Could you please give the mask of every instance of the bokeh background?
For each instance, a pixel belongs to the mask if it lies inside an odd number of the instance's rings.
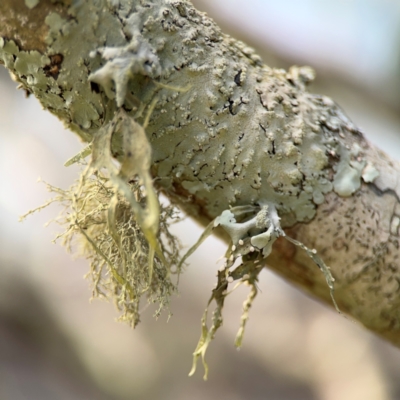
[[[194,377],[188,378],[192,354],[200,335],[200,319],[215,281],[216,261],[224,252],[224,245],[216,239],[210,239],[190,258],[190,266],[180,279],[180,295],[173,299],[171,307],[173,316],[167,323],[167,314],[154,321],[151,308],[144,309],[142,322],[135,331],[116,321],[117,314],[112,304],[96,300],[90,303],[91,292],[88,281],[82,279],[88,269],[87,262],[71,258],[62,247],[50,243],[60,228],[55,225],[42,227],[60,211],[53,206],[19,224],[18,216],[46,201],[50,196],[37,181],[38,177],[59,187],[67,188],[77,176],[77,167],[63,168],[63,163],[81,149],[81,143],[54,117],[43,110],[34,98],[25,99],[4,68],[0,67],[0,399],[11,400],[126,400],[130,399],[201,400],[209,399],[250,400],[379,400],[400,399],[400,350],[378,339],[364,329],[304,295],[268,271],[262,273],[259,285],[261,291],[252,309],[242,349],[238,353],[233,344],[247,288],[240,288],[228,298],[224,325],[207,353],[210,369],[209,380],[203,383],[201,365]],[[364,131],[370,139],[395,158],[400,157],[400,1],[392,0],[196,0],[194,5],[210,14],[226,31],[255,47],[270,66],[286,68],[292,64],[313,66],[317,71],[317,79],[310,90],[331,96]],[[202,231],[192,221],[186,221],[174,227],[186,247],[191,245]]]

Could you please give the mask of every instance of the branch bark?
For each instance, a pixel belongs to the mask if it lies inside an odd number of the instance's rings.
[[[152,149],[152,174],[157,186],[191,216],[205,225],[233,206],[269,206],[277,211],[287,235],[318,251],[335,276],[335,297],[340,309],[395,345],[400,346],[399,247],[400,206],[399,164],[372,146],[331,99],[308,93],[306,87],[313,78],[311,69],[294,67],[288,71],[268,69],[250,47],[223,34],[208,16],[199,12],[187,1],[113,0],[78,2],[72,6],[64,2],[41,1],[30,10],[22,0],[6,1],[0,3],[0,59],[26,90],[36,96],[45,108],[54,113],[86,142],[90,142],[99,128],[110,122],[118,109],[122,107],[140,123],[145,124],[148,107],[157,100],[146,130]],[[319,299],[331,304],[330,294],[324,277],[304,251],[281,237],[276,240],[267,265],[288,280]],[[117,159],[124,153],[117,134],[113,143],[113,154]],[[245,236],[249,243],[256,235],[250,231]],[[227,230],[219,233],[229,240]]]

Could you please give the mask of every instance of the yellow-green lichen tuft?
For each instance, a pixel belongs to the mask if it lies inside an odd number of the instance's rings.
[[[65,208],[58,221],[67,229],[59,236],[68,249],[90,260],[90,277],[93,283],[93,297],[104,297],[114,301],[121,313],[120,319],[126,321],[134,327],[140,321],[140,307],[142,299],[146,298],[149,303],[157,303],[156,317],[168,305],[171,294],[177,291],[174,277],[179,275],[182,263],[178,264],[179,260],[179,241],[169,232],[169,225],[177,219],[177,210],[172,206],[163,206],[159,204],[159,197],[154,187],[150,173],[151,148],[143,128],[121,110],[110,121],[97,131],[90,145],[66,163],[68,166],[92,152],[91,161],[82,173],[79,181],[68,190],[62,190],[48,185],[49,190],[56,193],[56,197],[48,202],[45,206],[53,202],[61,203]],[[120,136],[122,140],[122,146],[119,166],[113,155],[113,137]]]
[[[46,183],[49,190],[57,195],[45,205],[55,202],[63,205],[64,209],[56,221],[67,229],[57,237],[69,251],[90,261],[90,270],[87,276],[92,281],[93,297],[107,299],[113,301],[121,313],[119,319],[135,327],[140,319],[140,310],[145,302],[158,305],[154,315],[158,317],[163,309],[168,308],[170,296],[178,291],[176,283],[180,270],[178,266],[180,245],[177,239],[169,231],[170,224],[178,220],[178,212],[172,205],[160,206],[159,228],[157,238],[164,259],[154,255],[152,275],[149,270],[149,244],[135,218],[130,205],[123,196],[119,195],[108,177],[104,173],[98,172],[88,177],[84,178],[67,190],[63,190]],[[147,202],[142,186],[135,180],[128,185],[140,205]]]

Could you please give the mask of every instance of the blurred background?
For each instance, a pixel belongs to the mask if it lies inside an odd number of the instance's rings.
[[[241,352],[237,351],[233,345],[247,288],[241,288],[228,297],[224,324],[208,351],[209,381],[203,382],[201,365],[193,378],[188,378],[193,352],[200,334],[200,320],[215,281],[216,261],[224,252],[224,245],[216,239],[208,239],[190,259],[190,266],[180,279],[180,295],[173,299],[171,309],[173,316],[167,323],[167,314],[155,321],[150,308],[144,311],[142,322],[135,331],[116,321],[117,315],[113,305],[97,300],[90,302],[91,290],[88,282],[82,278],[88,270],[87,262],[71,258],[62,247],[50,243],[60,229],[57,225],[43,226],[59,212],[55,205],[19,224],[18,217],[50,198],[43,184],[37,183],[38,177],[56,186],[67,188],[77,176],[77,167],[64,168],[63,163],[81,149],[78,139],[64,128],[56,118],[44,111],[33,97],[26,99],[4,69],[0,69],[0,399],[11,400],[93,400],[163,399],[276,400],[373,400],[400,399],[400,350],[378,339],[361,327],[302,294],[268,271],[262,272],[259,286],[261,291],[252,308]],[[396,159],[400,157],[400,2],[395,0],[196,0],[194,5],[210,14],[226,32],[255,47],[269,66],[288,68],[292,64],[313,66],[317,71],[317,80],[309,90],[331,96],[364,131],[367,137]],[[189,220],[174,227],[186,247],[192,245],[202,230]]]

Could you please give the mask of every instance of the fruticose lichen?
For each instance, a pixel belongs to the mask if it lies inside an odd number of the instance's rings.
[[[22,51],[13,40],[0,39],[0,58],[21,84],[91,145],[69,161],[69,165],[92,151],[91,173],[97,170],[97,180],[91,181],[85,174],[76,198],[60,191],[60,200],[72,203],[74,211],[66,241],[75,235],[83,237],[98,289],[116,290],[117,303],[134,326],[138,319],[138,297],[142,291],[164,304],[164,295],[175,289],[169,280],[170,265],[176,263],[177,248],[166,228],[169,209],[159,209],[155,186],[201,222],[213,220],[200,239],[204,240],[216,226],[222,227],[231,239],[223,269],[218,272],[218,283],[211,297],[217,304],[211,329],[207,328],[207,311],[203,318],[203,333],[194,357],[204,356],[209,342],[222,322],[222,309],[229,284],[236,280],[249,284],[252,290],[245,304],[237,342],[240,346],[251,302],[257,294],[257,277],[277,238],[285,235],[284,228],[300,222],[306,223],[312,220],[327,194],[333,191],[343,197],[353,195],[364,182],[372,182],[379,174],[375,167],[366,163],[363,136],[330,98],[307,93],[307,85],[315,78],[312,68],[294,66],[287,71],[266,67],[252,49],[222,33],[213,21],[184,0],[90,0],[73,2],[66,17],[53,12],[47,16],[48,33],[46,54]],[[326,266],[315,253],[297,240],[286,238],[309,254],[324,274],[329,290],[333,295],[333,278]],[[172,249],[168,251],[159,236],[160,232],[170,237]],[[144,186],[143,191],[130,183],[132,179]],[[122,164],[120,170],[113,164],[116,159]],[[109,284],[102,280],[107,269]],[[237,259],[243,260],[239,266],[233,266]],[[103,167],[107,169],[107,175],[100,174]]]
[[[149,270],[149,244],[133,214],[130,205],[123,196],[117,194],[108,177],[99,172],[65,191],[47,184],[49,190],[58,194],[52,201],[63,205],[65,210],[57,221],[67,230],[57,237],[72,252],[89,260],[90,264],[89,278],[93,286],[93,296],[113,301],[121,312],[119,319],[135,327],[140,320],[140,313],[144,302],[157,305],[154,314],[157,318],[163,309],[168,308],[170,296],[177,293],[177,281],[179,272],[177,266],[179,255],[179,244],[174,236],[170,234],[169,227],[177,218],[177,210],[171,206],[162,207],[159,214],[160,226],[158,237],[163,257],[154,256],[152,263],[152,271]],[[137,181],[129,185],[140,203],[146,203],[146,198]],[[110,206],[115,214],[110,216]]]
[[[150,303],[158,303],[157,316],[169,303],[169,297],[178,289],[172,278],[180,273],[179,254],[179,241],[169,232],[169,227],[177,218],[177,210],[172,206],[159,206],[158,199],[148,175],[149,168],[150,150],[142,128],[123,113],[117,115],[113,121],[98,132],[92,144],[92,160],[77,183],[68,190],[62,190],[47,184],[48,189],[57,195],[44,206],[56,202],[63,205],[65,209],[57,221],[67,229],[56,238],[62,238],[64,245],[70,250],[90,260],[91,266],[89,275],[93,281],[93,297],[103,297],[113,300],[122,313],[120,319],[126,321],[134,327],[140,321],[140,301],[145,296]],[[113,164],[111,157],[111,137],[113,133],[120,133],[124,136],[125,152],[120,169]],[[22,218],[44,207],[43,206],[30,212]]]
[[[279,218],[274,204],[266,204],[262,207],[246,206],[235,207],[225,211],[209,224],[197,242],[186,254],[181,261],[180,267],[184,262],[212,232],[218,226],[222,227],[231,239],[226,253],[224,266],[217,273],[218,280],[210,298],[205,312],[202,319],[202,333],[197,347],[195,351],[191,375],[196,371],[197,360],[201,356],[205,372],[204,379],[207,379],[208,367],[205,361],[205,354],[210,343],[223,322],[223,316],[222,311],[226,297],[229,293],[228,286],[237,280],[236,287],[240,284],[244,283],[251,287],[248,297],[244,303],[240,327],[234,344],[239,348],[242,344],[245,327],[253,301],[257,294],[257,287],[258,275],[264,267],[263,260],[267,258],[272,251],[272,246],[278,237],[283,237],[306,252],[319,268],[324,275],[330,291],[331,298],[336,310],[341,313],[334,298],[334,279],[329,268],[317,254],[316,249],[310,249],[302,243],[287,236],[281,227]],[[213,313],[211,328],[207,326],[208,308],[213,300],[217,304]]]

